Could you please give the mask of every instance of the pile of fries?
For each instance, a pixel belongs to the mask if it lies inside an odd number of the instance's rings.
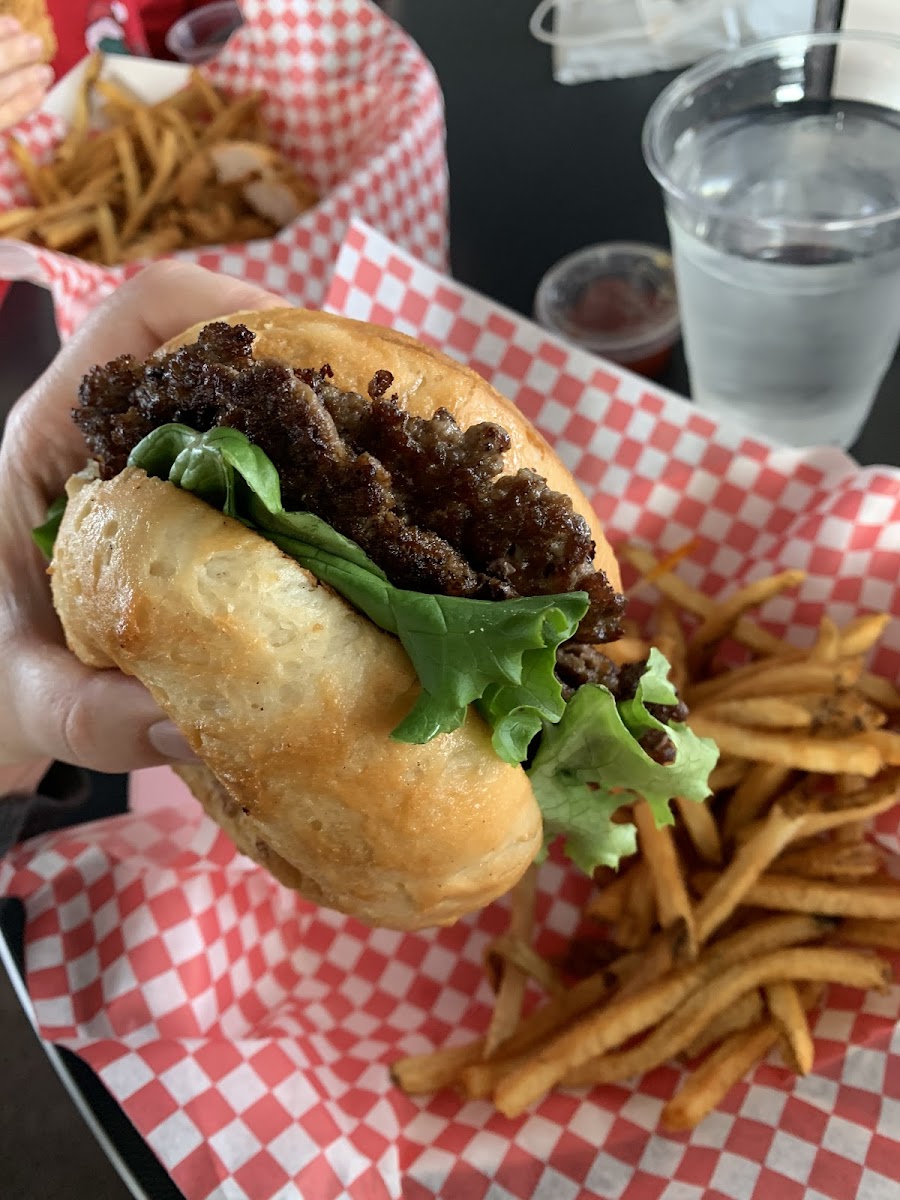
[[[454,1086],[468,1098],[490,1098],[504,1115],[515,1118],[552,1089],[626,1081],[677,1059],[691,1068],[661,1113],[661,1125],[672,1132],[692,1128],[714,1109],[734,1084],[776,1046],[788,1068],[803,1075],[813,1069],[814,1049],[809,1019],[829,983],[884,991],[892,979],[891,967],[873,949],[900,951],[900,883],[887,874],[880,848],[866,836],[869,821],[895,805],[900,791],[900,734],[889,728],[900,712],[900,695],[892,684],[863,670],[863,660],[891,618],[867,614],[841,629],[824,617],[814,646],[800,651],[778,640],[745,614],[803,580],[803,572],[789,571],[753,584],[719,604],[695,591],[643,549],[626,546],[619,554],[641,572],[638,587],[660,591],[651,638],[672,663],[672,676],[691,708],[689,722],[697,733],[714,738],[723,752],[711,780],[713,795],[705,805],[676,801],[677,824],[658,829],[646,802],[633,804],[639,852],[616,873],[600,871],[583,916],[589,932],[563,963],[540,956],[534,946],[534,868],[513,892],[510,929],[490,945],[486,962],[496,1001],[489,1029],[480,1040],[394,1063],[394,1080],[410,1094]],[[642,660],[651,645],[635,627],[610,652],[621,662]],[[524,1015],[526,990],[536,984],[543,995],[536,1008]],[[573,979],[576,958],[594,964]]]
[[[260,113],[261,92],[229,99],[195,70],[184,88],[156,104],[146,104],[120,84],[101,78],[102,56],[89,61],[68,134],[47,163],[39,165],[22,142],[10,135],[7,145],[32,194],[31,204],[0,213],[0,237],[12,237],[109,267],[199,246],[269,238],[318,201],[314,191],[267,141]]]

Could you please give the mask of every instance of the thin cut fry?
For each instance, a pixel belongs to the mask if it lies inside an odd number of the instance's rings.
[[[498,1082],[494,1103],[504,1115],[514,1116],[561,1080],[571,1069],[641,1033],[662,1018],[709,980],[722,978],[720,974],[732,963],[740,964],[763,951],[820,936],[828,926],[818,920],[810,924],[766,921],[730,936],[708,950],[696,963],[654,983],[641,994],[618,998],[578,1021],[539,1049],[533,1057],[511,1071]],[[770,954],[759,961],[767,962],[778,955]],[[685,1045],[700,1031],[695,1031],[685,1041]],[[758,985],[751,981],[745,990]],[[512,1040],[506,1048],[513,1053]]]
[[[35,217],[40,213],[40,209],[33,207],[22,207],[0,213],[0,236],[9,237],[18,237],[25,236],[34,223]]]
[[[852,686],[860,679],[861,663],[856,659],[848,659],[835,664],[795,661],[785,662],[786,655],[776,660],[766,660],[735,669],[725,674],[688,688],[686,698],[688,703],[696,709],[705,704],[735,699],[757,697],[791,696],[797,693],[814,692],[832,693],[836,690]]]
[[[837,626],[826,614],[821,620],[818,637],[810,653],[810,661],[830,663],[836,662],[841,655],[842,645],[841,633]]]
[[[778,1032],[771,1020],[763,1020],[746,1029],[731,1033],[688,1078],[664,1107],[660,1119],[663,1128],[672,1132],[686,1131],[695,1127],[714,1110],[731,1089],[759,1062],[769,1053],[778,1040]]]
[[[802,836],[809,837],[824,833],[848,823],[871,818],[889,810],[896,803],[900,786],[900,771],[895,769],[882,774],[861,791],[844,795],[836,793],[829,797],[830,811],[805,812]],[[790,807],[790,797],[785,797],[784,807]]]
[[[497,957],[500,976],[492,1017],[485,1040],[485,1057],[492,1057],[498,1047],[514,1030],[520,1020],[528,976],[521,966],[502,953],[498,954],[496,941],[485,953],[489,961]],[[533,935],[536,886],[536,870],[532,865],[511,891],[511,913],[509,931],[512,938],[528,946]]]
[[[843,941],[859,946],[888,949],[900,953],[900,926],[894,921],[886,921],[869,918],[851,918],[842,922],[837,931],[837,936]]]
[[[633,813],[638,832],[639,846],[648,864],[653,888],[655,893],[659,924],[665,929],[680,921],[684,922],[688,945],[688,954],[692,959],[696,954],[696,934],[693,911],[670,828],[657,826],[652,810],[646,801],[641,801],[633,806]]]
[[[672,570],[684,559],[692,554],[697,545],[697,539],[693,538],[668,554],[658,562],[654,562],[650,558],[651,564],[636,582],[632,590],[636,590],[642,584],[654,583],[659,577],[667,574]]]
[[[835,843],[847,846],[857,846],[865,841],[868,823],[860,820],[853,820],[834,828],[832,839]]]
[[[88,61],[75,98],[68,133],[56,153],[57,160],[64,163],[73,159],[81,147],[86,137],[90,121],[90,96],[102,68],[103,56],[95,51]]]
[[[757,763],[749,768],[743,779],[728,801],[722,826],[722,834],[727,841],[733,839],[738,831],[755,821],[767,808],[791,776],[790,768],[766,763]]]
[[[108,204],[100,204],[95,211],[95,223],[99,239],[103,260],[108,263],[113,263],[117,261],[119,256],[119,249],[118,240],[115,228],[115,222],[112,210]]]
[[[391,1075],[399,1087],[408,1094],[423,1094],[439,1090],[452,1084],[463,1068],[480,1060],[484,1052],[484,1038],[477,1041],[439,1050],[426,1054],[411,1056],[397,1060],[391,1067]]]
[[[886,723],[887,715],[859,692],[845,691],[832,694],[799,694],[791,697],[793,703],[806,707],[813,719],[813,726],[819,734],[830,736],[845,736],[878,728]]]
[[[637,994],[672,970],[696,960],[697,942],[695,931],[685,917],[680,917],[667,927],[657,932],[640,952],[633,955],[634,962],[623,974],[622,982],[616,993],[618,999]]]
[[[624,955],[604,970],[577,982],[567,991],[553,998],[521,1021],[516,1031],[504,1045],[501,1052],[505,1056],[516,1055],[536,1045],[556,1032],[570,1021],[597,1005],[615,989],[623,972],[627,970],[637,956]]]
[[[590,1083],[616,1082],[645,1073],[680,1053],[715,1018],[749,990],[786,979],[828,983],[839,982],[848,986],[886,991],[891,981],[891,970],[887,963],[876,957],[830,947],[816,947],[781,950],[733,967],[695,991],[635,1047],[613,1053],[599,1054],[568,1061],[562,1076],[568,1086],[583,1086]],[[499,1103],[500,1091],[498,1087],[498,1106],[505,1115],[516,1115]],[[631,1002],[637,1007],[640,997],[631,997]],[[606,1047],[623,1044],[622,1039]]]
[[[715,793],[735,787],[741,782],[750,767],[747,761],[743,759],[726,755],[721,755],[719,761],[709,777],[709,784],[711,791]]]
[[[173,130],[167,128],[163,133],[154,159],[155,171],[152,181],[133,211],[126,220],[121,231],[122,242],[127,244],[135,235],[145,217],[161,197],[168,184],[177,163],[177,140]]]
[[[621,870],[619,875],[609,883],[605,884],[600,890],[589,899],[584,910],[585,915],[600,921],[614,922],[620,918],[622,914],[628,888],[628,874],[633,867]]]
[[[900,690],[886,679],[864,671],[858,682],[858,687],[867,697],[880,707],[889,711],[895,711],[900,710]]]
[[[628,963],[634,956],[627,955],[609,970],[582,980],[561,996],[555,998],[523,1020],[514,1034],[500,1048],[493,1059],[484,1062],[484,1040],[480,1039],[464,1047],[457,1047],[445,1058],[439,1057],[443,1052],[401,1060],[399,1074],[394,1067],[395,1078],[399,1085],[411,1094],[439,1089],[456,1081],[467,1067],[479,1064],[481,1070],[469,1080],[469,1086],[479,1089],[477,1095],[490,1095],[498,1083],[520,1065],[526,1052],[545,1041],[572,1020],[596,1005],[610,993],[617,983],[616,968]],[[418,1087],[429,1076],[439,1077],[440,1082],[431,1087]]]
[[[789,570],[756,581],[743,588],[713,609],[693,636],[688,647],[688,665],[691,672],[696,672],[706,660],[713,646],[730,632],[737,620],[748,610],[762,605],[783,591],[798,587],[805,579],[805,572],[798,570]]]
[[[793,1070],[800,1075],[807,1075],[812,1068],[814,1059],[814,1046],[807,1018],[794,983],[782,980],[767,985],[765,989],[766,1002],[777,1029],[785,1058]]]
[[[677,576],[664,572],[653,580],[656,587],[686,610],[705,619],[713,613],[715,602],[695,590]],[[792,648],[751,620],[742,617],[736,623],[730,634],[745,647],[764,655],[796,654]],[[866,671],[860,678],[859,687],[867,697],[889,711],[900,709],[900,690],[887,680]],[[619,556],[647,576],[658,565],[652,554],[644,548],[628,544],[618,548]]]
[[[538,1047],[571,1022],[607,999],[620,977],[640,964],[641,955],[625,955],[606,970],[576,983],[568,992],[551,1000],[522,1021],[517,1030],[498,1052],[498,1056],[483,1065],[489,1070],[490,1093],[499,1082],[519,1068],[522,1056],[534,1047]],[[695,984],[731,964],[783,947],[820,939],[836,927],[832,919],[805,915],[768,917],[749,928],[711,945],[705,952],[704,963],[691,966]],[[483,1061],[484,1038],[468,1044],[400,1060],[392,1069],[396,1083],[411,1094],[435,1091],[452,1084],[466,1067]]]
[[[882,866],[881,854],[876,846],[868,842],[848,845],[833,842],[822,845],[814,845],[796,849],[783,854],[774,863],[775,873],[839,880],[861,879],[878,873]]]
[[[849,657],[866,654],[882,635],[891,621],[891,613],[869,613],[854,619],[840,632],[841,655]]]
[[[630,637],[623,637],[614,642],[603,645],[603,653],[614,662],[619,665],[641,662],[647,658],[650,648],[649,643],[642,639]]]
[[[641,859],[629,873],[628,880],[628,887],[622,913],[614,926],[613,939],[617,944],[625,949],[638,949],[644,946],[650,937],[656,917],[655,893],[648,863]]]
[[[755,836],[741,847],[725,871],[716,877],[715,883],[704,896],[695,910],[697,935],[701,942],[706,941],[740,905],[748,890],[767,867],[802,830],[804,817],[786,815],[779,806],[775,806]]]
[[[195,91],[202,96],[204,102],[210,113],[214,115],[222,111],[224,107],[224,102],[217,92],[208,81],[201,71],[194,69],[191,73],[191,84]]]
[[[35,200],[44,205],[51,203],[57,198],[52,188],[48,187],[44,174],[26,146],[14,137],[8,137],[7,145],[11,155],[20,169]]]
[[[523,1055],[512,1059],[499,1061],[495,1060],[480,1062],[464,1067],[454,1081],[468,1100],[487,1099],[491,1097],[500,1078],[516,1066],[520,1065],[524,1060]]]
[[[697,1058],[712,1046],[737,1031],[744,1030],[760,1021],[764,1017],[765,1009],[761,993],[755,989],[742,997],[712,1021],[708,1027],[685,1048],[683,1056],[688,1061]]]
[[[119,127],[114,131],[115,147],[122,179],[125,199],[126,214],[130,216],[136,209],[139,201],[141,186],[139,171],[135,160],[133,145],[123,127]]]
[[[900,883],[875,885],[857,883],[847,885],[770,873],[759,878],[744,892],[741,903],[767,909],[788,912],[801,912],[840,916],[873,918],[881,920],[900,920]],[[715,876],[707,872],[697,874],[693,881],[700,891],[714,887]]]
[[[93,86],[95,92],[99,94],[106,102],[122,109],[129,113],[138,108],[145,107],[137,95],[126,86],[113,80],[97,79]]]
[[[900,766],[900,733],[889,730],[878,729],[868,732],[865,736],[866,740],[876,748],[880,754],[885,765],[892,766]]]
[[[230,100],[226,104],[215,117],[200,140],[200,145],[208,146],[214,142],[234,135],[240,125],[259,105],[262,99],[262,93],[256,92],[251,94]]]
[[[744,1075],[774,1047],[778,1036],[777,1026],[771,1018],[762,1019],[762,1007],[760,1004],[758,1016],[746,1026],[734,1032],[690,1075],[664,1109],[660,1119],[663,1127],[674,1132],[693,1128],[718,1105],[727,1093]],[[800,988],[800,999],[804,1010],[814,1007],[820,996],[821,986],[805,984]]]
[[[868,740],[871,734],[832,741],[762,732],[745,728],[739,729],[720,721],[712,720],[700,712],[689,716],[689,725],[698,735],[712,738],[723,751],[790,768],[825,774],[855,773],[869,777],[874,776],[882,766],[883,760],[879,749]]]
[[[526,980],[531,977],[548,995],[560,995],[565,989],[558,972],[552,964],[538,954],[536,950],[521,938],[509,932],[494,939],[486,952],[488,959],[493,961],[493,966],[489,970],[489,974],[496,974],[501,980],[504,976],[504,965],[516,968]]]
[[[722,861],[722,845],[715,819],[707,804],[676,798],[675,803],[680,820],[686,829],[697,853],[704,861],[712,865],[719,865]]]
[[[669,677],[679,693],[683,693],[687,679],[686,654],[686,642],[685,635],[674,604],[665,596],[660,603],[656,613],[656,625],[655,644],[668,661],[670,665]]]
[[[41,234],[45,244],[53,250],[70,250],[96,229],[96,219],[93,212],[89,211],[84,213],[61,217],[43,223],[40,227]]]
[[[743,699],[722,700],[700,707],[697,711],[701,711],[705,716],[741,726],[778,729],[807,729],[813,724],[813,714],[807,709],[788,698],[776,697],[751,697]]]

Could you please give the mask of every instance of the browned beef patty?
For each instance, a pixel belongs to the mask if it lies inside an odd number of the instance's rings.
[[[625,600],[593,566],[594,544],[586,521],[574,511],[570,498],[550,489],[543,478],[530,470],[500,474],[510,437],[500,425],[485,422],[462,431],[446,409],[425,420],[405,413],[390,393],[391,373],[378,370],[365,398],[335,387],[329,365],[297,369],[252,357],[254,335],[243,326],[214,323],[204,328],[195,344],[140,362],[127,355],[92,370],[82,381],[74,417],[105,479],[123,470],[131,451],[150,430],[173,421],[201,431],[224,425],[241,431],[270,457],[279,472],[285,509],[312,512],[360,545],[396,586],[430,593],[484,599],[501,599],[585,590],[592,603],[577,636],[581,643],[605,642],[617,638]]]

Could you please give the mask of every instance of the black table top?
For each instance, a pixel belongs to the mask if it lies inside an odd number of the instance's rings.
[[[531,39],[526,23],[536,0],[384,0],[382,7],[411,33],[437,68],[446,100],[451,189],[452,268],[457,279],[528,315],[536,287],[544,271],[561,256],[591,242],[624,239],[668,244],[660,192],[641,160],[640,131],[650,103],[672,76],[667,74],[566,87],[553,82],[548,49]],[[48,296],[26,285],[16,285],[0,312],[0,416],[51,358],[57,345]],[[36,1041],[25,1036],[5,1057],[33,1094],[1,1102],[0,1159],[9,1160],[1,1145],[20,1151],[33,1133],[26,1114],[43,1102],[40,1088],[62,1089],[46,1071]],[[885,380],[874,411],[853,452],[862,463],[885,462],[900,465],[900,425],[895,416],[900,390],[900,364],[897,360]],[[83,1068],[77,1080],[135,1171],[154,1196],[178,1195],[132,1144],[100,1085],[86,1081]],[[43,1154],[29,1166],[22,1196],[73,1197],[71,1163]],[[0,911],[0,930],[14,948],[22,942],[14,905]],[[124,782],[112,777],[97,785],[105,805],[122,806]],[[61,1125],[73,1146],[85,1143],[85,1128],[73,1106]],[[684,360],[679,351],[664,382],[681,393],[688,391]],[[99,1178],[92,1195],[114,1197],[125,1192],[100,1186]]]

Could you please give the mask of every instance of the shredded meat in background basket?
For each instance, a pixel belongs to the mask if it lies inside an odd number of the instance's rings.
[[[512,475],[501,474],[510,435],[496,423],[484,422],[463,431],[444,408],[427,420],[405,413],[390,392],[394,377],[384,369],[374,373],[367,399],[334,386],[330,366],[296,369],[252,356],[254,336],[245,326],[215,322],[203,328],[196,343],[140,362],[127,355],[92,370],[82,381],[74,417],[105,479],[124,469],[129,453],[148,432],[164,423],[180,422],[202,431],[221,425],[240,430],[269,456],[279,472],[285,509],[312,512],[358,543],[396,586],[431,593],[492,600],[584,590],[592,602],[574,640],[560,651],[560,676],[567,687],[600,681],[619,694],[621,672],[591,645],[617,639],[625,602],[593,564],[594,544],[586,521],[574,511],[570,498],[552,490],[537,473],[523,469]]]

